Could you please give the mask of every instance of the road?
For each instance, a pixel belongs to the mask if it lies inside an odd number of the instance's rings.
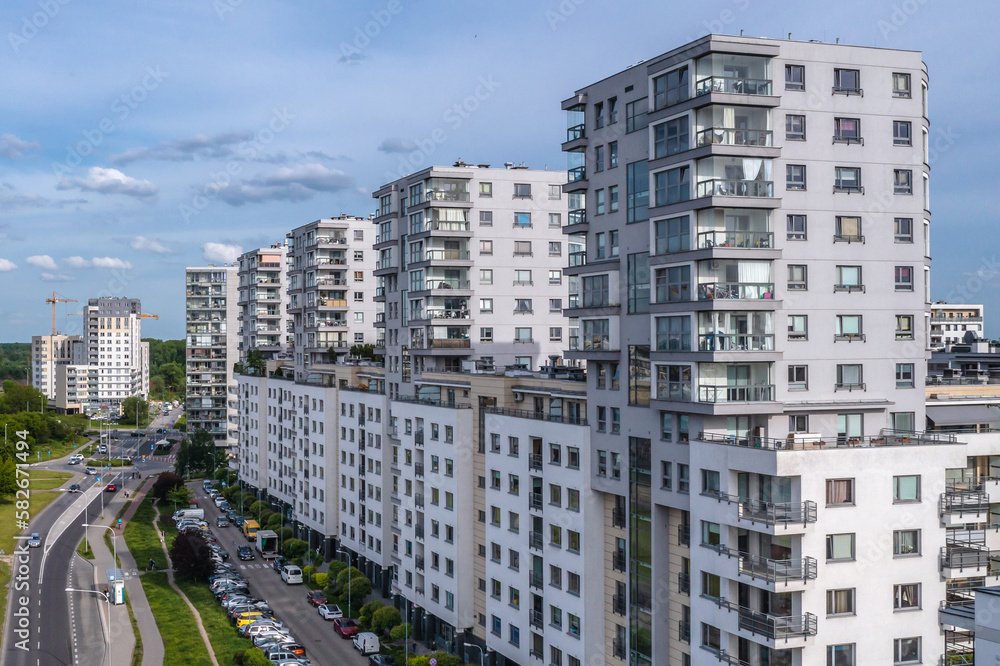
[[[353,640],[342,638],[333,631],[332,622],[323,620],[315,609],[306,601],[306,594],[309,589],[307,585],[287,585],[273,568],[270,559],[266,562],[259,558],[252,561],[242,562],[237,559],[237,547],[249,543],[235,525],[225,528],[211,528],[219,542],[231,555],[230,561],[237,565],[247,580],[252,594],[268,601],[278,618],[288,626],[292,634],[306,649],[306,655],[314,665],[366,666],[367,658],[361,656],[353,646]],[[216,517],[221,513],[204,492],[199,483],[191,485],[197,495],[200,507],[205,507],[207,521],[214,527]]]
[[[38,475],[47,470],[66,471],[78,474],[71,482],[81,485],[81,494],[65,493],[56,499],[38,516],[34,516],[26,533],[37,532],[43,536],[43,547],[34,549],[20,547],[15,555],[4,640],[4,651],[0,658],[3,666],[62,666],[73,663],[100,664],[105,657],[104,629],[97,612],[99,596],[66,592],[66,588],[97,589],[91,565],[76,556],[76,548],[84,534],[83,524],[100,515],[103,504],[108,498],[103,488],[109,482],[127,485],[128,480],[121,477],[121,470],[113,469],[110,478],[104,470],[99,470],[99,475],[83,476],[84,465],[67,465],[68,457],[33,466],[29,474]],[[171,467],[167,461],[138,463],[140,473],[155,473]],[[137,447],[136,438],[132,438],[131,450]],[[98,477],[102,480],[102,488],[96,487]],[[104,583],[102,571],[98,578]],[[74,645],[77,659],[74,663]]]

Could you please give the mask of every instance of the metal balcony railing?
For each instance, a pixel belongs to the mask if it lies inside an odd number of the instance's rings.
[[[618,615],[624,616],[626,613],[626,606],[625,597],[617,594],[612,596],[612,612]]]
[[[701,544],[706,547],[730,558],[739,558],[739,573],[771,582],[782,582],[805,581],[817,578],[817,563],[815,558],[808,556],[800,559],[776,560],[740,551],[736,549],[716,544]]]
[[[626,569],[626,557],[624,552],[620,550],[616,550],[612,556],[612,561],[613,569],[619,571],[624,572]]]
[[[531,453],[529,456],[529,469],[534,470],[542,470],[542,458],[541,454]]]
[[[705,491],[704,495],[715,498],[721,502],[737,505],[739,519],[757,523],[772,525],[780,524],[785,525],[797,523],[807,524],[817,522],[817,506],[816,502],[809,500],[797,503],[790,502],[778,503],[767,502],[755,499],[736,496],[713,491]]]
[[[715,196],[749,197],[754,198],[768,198],[773,196],[773,181],[716,178],[712,178],[697,182],[697,194],[698,198]]]
[[[690,546],[690,525],[680,524],[682,525],[678,525],[678,545]]]
[[[626,526],[625,511],[623,508],[613,508],[612,511],[612,523],[613,527],[619,528],[623,528]]]
[[[678,572],[678,589],[680,593],[686,594],[690,594],[690,574],[685,572]]]

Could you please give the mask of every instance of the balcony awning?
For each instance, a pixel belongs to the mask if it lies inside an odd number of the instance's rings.
[[[967,425],[971,426],[984,424],[993,427],[1000,427],[1000,408],[986,405],[959,405],[955,406],[927,406],[926,411],[926,417],[938,427]]]

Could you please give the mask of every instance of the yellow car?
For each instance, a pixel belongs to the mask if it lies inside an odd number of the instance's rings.
[[[251,612],[240,613],[236,616],[237,628],[241,628],[245,625],[253,623],[263,619],[263,614],[259,612]]]

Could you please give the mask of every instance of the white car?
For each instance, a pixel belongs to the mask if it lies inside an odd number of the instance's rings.
[[[319,615],[325,620],[331,620],[343,617],[343,613],[338,606],[331,604],[320,604],[317,608]]]
[[[28,546],[31,548],[36,548],[41,547],[42,543],[39,533],[32,533],[28,541]]]

